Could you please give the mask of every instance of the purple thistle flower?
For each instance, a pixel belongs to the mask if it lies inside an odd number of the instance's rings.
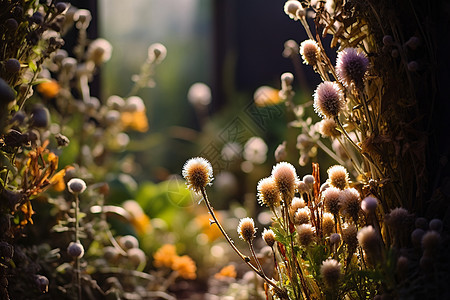
[[[358,88],[362,87],[363,83],[364,77],[368,69],[369,63],[367,56],[363,53],[354,48],[347,48],[338,53],[336,67],[336,72],[339,80],[343,85],[347,87],[353,82]]]
[[[325,116],[327,118],[334,118],[344,109],[345,105],[344,95],[339,86],[336,82],[331,82],[327,81],[320,84],[315,91],[314,96],[314,108],[317,113],[321,116]]]

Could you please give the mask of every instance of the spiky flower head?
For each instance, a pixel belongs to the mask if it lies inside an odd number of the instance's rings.
[[[339,196],[341,192],[342,191],[335,187],[328,187],[322,194],[324,206],[326,211],[330,212],[331,214],[336,215],[338,214],[340,209],[340,205]]]
[[[67,184],[68,189],[70,193],[75,194],[80,194],[84,192],[86,188],[86,184],[82,179],[76,178],[74,178],[70,180],[69,181]]]
[[[275,182],[273,178],[271,177],[261,179],[258,183],[257,187],[258,195],[258,201],[261,205],[265,205],[270,208],[277,207],[280,205],[281,199],[279,191]]]
[[[354,252],[356,248],[358,243],[357,236],[357,229],[355,225],[353,224],[345,224],[342,229],[342,237],[343,241],[347,246],[349,250],[349,252]]]
[[[345,108],[345,102],[344,95],[339,85],[335,82],[326,81],[319,84],[315,91],[314,96],[314,102],[313,106],[317,114],[322,117],[331,118],[337,117],[340,112]]]
[[[242,218],[239,223],[237,230],[240,238],[245,241],[249,243],[251,243],[253,240],[255,236],[256,231],[253,219],[248,217],[244,218]]]
[[[265,228],[262,234],[262,237],[264,241],[265,241],[268,246],[273,247],[273,246],[275,242],[275,236],[274,232],[270,229]]]
[[[310,216],[309,218],[310,212],[309,208],[305,207],[303,208],[301,208],[296,211],[293,216],[293,221],[294,225],[298,225],[307,224],[309,223]]]
[[[330,137],[335,138],[340,136],[342,134],[336,129],[337,125],[335,120],[331,118],[326,118],[317,124],[319,124],[318,130],[320,134],[324,137]]]
[[[364,78],[369,66],[369,61],[366,55],[362,52],[354,48],[346,48],[338,53],[336,65],[336,72],[339,80],[344,86],[348,86],[352,83],[354,83],[356,87],[360,88],[363,84]]]
[[[335,187],[342,190],[346,188],[348,185],[349,180],[349,176],[347,171],[346,168],[340,165],[335,165],[330,167],[327,171],[330,184]]]
[[[279,191],[283,197],[283,200],[288,202],[287,205],[293,199],[297,186],[298,180],[295,169],[293,165],[287,162],[281,162],[273,167],[272,172],[272,176],[274,179]]]
[[[331,259],[327,259],[327,260],[323,262],[320,268],[320,274],[323,280],[325,285],[329,288],[336,288],[342,275],[341,269],[341,265],[337,260]]]
[[[365,251],[372,254],[378,251],[381,242],[380,238],[375,230],[372,226],[366,226],[359,230],[357,234],[357,237],[359,244],[363,249]]]
[[[357,221],[359,212],[361,209],[361,201],[359,192],[356,189],[352,188],[348,188],[342,191],[341,192],[339,198],[340,203],[343,214],[353,219],[356,224]]]
[[[335,226],[334,217],[331,213],[327,213],[327,212],[323,214],[322,221],[322,226],[323,232],[326,236],[327,235],[331,234],[334,230]]]
[[[296,227],[298,235],[298,238],[301,245],[306,247],[307,246],[313,242],[314,238],[315,231],[311,224],[303,224]]]
[[[204,158],[200,157],[196,157],[188,160],[183,167],[182,174],[186,181],[188,188],[197,193],[201,193],[202,189],[209,185],[213,179],[213,170],[211,165],[209,161]]]
[[[294,197],[289,208],[289,212],[290,216],[293,216],[297,210],[305,207],[306,205],[305,201],[302,198]]]
[[[320,49],[316,41],[310,39],[303,41],[300,45],[300,51],[299,51],[302,56],[303,60],[303,63],[308,65],[315,66],[320,56]]]

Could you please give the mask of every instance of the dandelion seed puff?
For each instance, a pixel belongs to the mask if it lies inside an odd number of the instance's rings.
[[[254,224],[254,222],[252,218],[247,217],[240,220],[237,230],[238,233],[240,238],[245,241],[249,243],[251,243],[253,240],[255,236],[256,230]]]
[[[75,194],[80,194],[84,192],[86,188],[86,184],[82,179],[76,178],[72,178],[67,184],[68,189],[70,193]]]
[[[275,236],[274,232],[270,229],[267,229],[265,228],[262,234],[262,237],[264,241],[265,241],[268,246],[273,247],[273,246],[275,242]]]
[[[211,182],[213,179],[213,170],[211,165],[209,161],[201,157],[196,157],[188,160],[183,167],[182,174],[186,181],[188,188],[197,193],[201,193],[202,189],[211,184]]]
[[[335,225],[334,216],[330,213],[324,213],[322,219],[322,228],[325,235],[329,235],[330,234],[334,231]]]
[[[346,188],[348,185],[349,180],[349,176],[347,171],[346,168],[340,165],[335,165],[330,167],[327,171],[329,179],[329,182],[332,186],[342,190]]]
[[[292,19],[297,20],[297,10],[302,9],[300,2],[292,0],[290,0],[286,2],[284,6],[284,12]]]
[[[364,198],[361,203],[361,209],[367,213],[374,213],[378,205],[378,201],[375,197],[369,196],[365,198]]]
[[[272,172],[272,176],[274,179],[277,186],[285,201],[291,201],[294,196],[297,186],[298,179],[297,178],[296,171],[293,165],[289,163],[285,162],[281,162],[273,167]]]
[[[314,240],[314,236],[315,232],[313,227],[309,224],[303,224],[296,227],[298,235],[298,238],[301,245],[306,247],[307,246],[311,244]]]
[[[310,39],[303,41],[300,45],[300,51],[299,51],[302,56],[303,60],[303,63],[308,65],[315,66],[320,56],[320,49],[316,41]]]
[[[352,218],[356,224],[358,219],[358,215],[361,208],[361,204],[360,195],[358,191],[353,188],[349,188],[344,190],[340,193],[339,200],[341,206],[341,210],[343,213],[345,215]]]
[[[300,225],[309,223],[310,217],[309,218],[310,213],[309,208],[305,208],[307,207],[299,209],[294,213],[293,220],[294,225]]]
[[[334,215],[338,214],[340,209],[340,205],[339,196],[341,192],[342,191],[337,188],[333,187],[329,187],[323,192],[322,196],[325,209],[327,211]]]
[[[327,259],[327,260],[323,262],[320,268],[320,274],[325,284],[328,288],[336,288],[342,275],[341,268],[341,264],[337,261],[333,259]]]
[[[273,178],[271,177],[267,177],[269,178],[264,178],[259,181],[257,186],[258,196],[258,201],[261,205],[265,205],[270,208],[277,207],[280,205],[281,199],[279,191],[275,182]]]
[[[318,130],[320,134],[324,137],[330,137],[335,138],[340,136],[342,134],[336,129],[337,127],[337,125],[334,119],[330,118],[326,118],[319,122],[319,126]]]
[[[326,81],[319,84],[315,91],[314,96],[314,109],[319,116],[328,118],[332,118],[337,117],[340,112],[345,108],[345,104],[344,95],[341,89],[337,83],[333,82]]]
[[[362,87],[365,75],[368,69],[369,65],[369,61],[366,55],[362,52],[354,48],[346,48],[338,53],[336,65],[336,71],[339,81],[345,86],[349,86],[352,82],[358,87]]]

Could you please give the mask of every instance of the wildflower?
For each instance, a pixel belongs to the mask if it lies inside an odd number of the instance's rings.
[[[249,161],[255,164],[261,164],[265,162],[267,157],[268,146],[267,145],[262,138],[256,137],[252,137],[246,143],[245,142],[243,155],[245,160]]]
[[[73,19],[76,23],[76,28],[79,29],[86,29],[89,25],[89,24],[92,19],[92,17],[90,11],[86,9],[78,9],[75,13],[73,17]]]
[[[225,266],[217,273],[213,276],[217,279],[236,278],[237,274],[236,269],[234,265],[228,265],[226,266]]]
[[[301,209],[305,207],[306,205],[305,201],[301,198],[295,197],[292,200],[292,201],[289,208],[290,214],[292,216],[293,216],[295,212],[299,209]]]
[[[335,165],[330,167],[327,171],[329,179],[330,185],[337,188],[341,190],[345,189],[348,185],[349,180],[349,176],[347,171],[346,168],[340,165]]]
[[[165,244],[156,251],[153,256],[154,261],[154,265],[157,267],[167,267],[171,268],[174,260],[177,255],[176,250],[174,245],[169,244]]]
[[[365,198],[364,198],[361,203],[361,209],[367,213],[374,213],[376,209],[378,204],[378,200],[375,197],[369,196]]]
[[[332,187],[330,187],[324,191],[322,195],[324,206],[326,210],[327,211],[334,215],[338,214],[340,209],[340,205],[339,196],[341,192],[338,188]]]
[[[272,176],[274,179],[279,191],[283,197],[283,200],[290,204],[290,202],[293,198],[297,187],[297,183],[298,179],[297,178],[296,171],[293,165],[287,162],[280,162],[273,167],[272,172]]]
[[[127,254],[128,259],[132,264],[133,265],[140,268],[142,266],[146,263],[146,258],[145,254],[142,249],[136,248],[130,248],[132,249],[128,249]]]
[[[262,234],[262,237],[264,241],[265,241],[268,246],[273,247],[273,246],[275,242],[275,236],[274,232],[270,229],[267,229],[265,228]]]
[[[303,63],[309,65],[314,66],[317,64],[318,60],[320,57],[320,49],[316,41],[309,39],[304,41],[300,44],[300,55],[301,53],[303,59]]]
[[[195,83],[189,88],[187,96],[188,100],[192,105],[197,106],[206,106],[210,104],[212,96],[211,95],[211,90],[208,85],[205,84],[200,82],[196,82],[198,83]]]
[[[129,250],[127,249],[137,248],[139,247],[139,243],[135,236],[130,235],[126,235],[119,238],[118,242],[120,246],[124,249]]]
[[[353,252],[356,248],[358,243],[357,234],[357,229],[355,225],[353,224],[346,224],[342,229],[342,236],[343,242],[348,245],[347,246],[349,250],[349,252]]]
[[[400,256],[397,260],[396,270],[399,275],[403,277],[406,273],[409,267],[410,263],[408,258],[404,256]]]
[[[100,65],[107,61],[111,58],[112,50],[112,46],[107,40],[102,38],[98,38],[91,43],[89,45],[86,54],[88,62],[89,61],[91,61],[95,63],[95,65]]]
[[[86,188],[86,186],[85,182],[81,179],[77,178],[72,178],[67,184],[69,192],[73,194],[80,194],[84,192]]]
[[[188,160],[185,164],[183,168],[182,175],[186,179],[188,188],[197,193],[201,192],[203,188],[210,184],[213,179],[213,170],[211,165],[209,161],[201,157],[196,157]]]
[[[352,82],[357,86],[355,87],[361,88],[363,84],[364,77],[368,69],[369,61],[366,55],[362,52],[354,48],[346,48],[338,53],[336,65],[336,71],[339,81],[345,86],[349,86]]]
[[[387,46],[393,45],[394,43],[393,37],[390,35],[385,35],[382,40],[383,44]]]
[[[320,116],[328,118],[332,118],[337,117],[340,112],[345,108],[345,104],[344,95],[339,86],[336,82],[325,81],[319,84],[314,94],[314,103],[313,105],[316,112]]]
[[[140,97],[136,96],[128,97],[125,102],[125,106],[123,107],[123,111],[121,115],[121,124],[125,129],[130,128],[136,130],[140,132],[144,132],[148,130],[148,122],[145,105],[143,101]]]
[[[306,208],[301,208],[296,211],[293,216],[293,223],[296,225],[300,225],[309,223],[309,218],[310,213],[309,208],[305,207]]]
[[[303,224],[296,227],[300,244],[304,246],[307,246],[313,242],[314,238],[314,228],[309,224]]]
[[[173,262],[172,269],[177,272],[178,272],[180,276],[186,279],[190,279],[192,280],[196,278],[196,272],[197,268],[195,263],[189,256],[185,255],[181,256],[179,256],[175,257]]]
[[[371,226],[366,226],[359,230],[357,234],[357,238],[360,245],[366,253],[369,259],[373,262],[374,259],[379,258],[380,252],[379,254],[380,248],[381,240],[374,228]]]
[[[251,244],[255,236],[256,230],[255,228],[253,219],[248,217],[246,218],[242,218],[239,223],[238,228],[237,230],[240,238],[245,241]]]
[[[335,120],[331,118],[326,118],[324,119],[318,123],[319,125],[318,132],[324,137],[330,137],[335,138],[340,136],[342,134],[336,129],[337,125]]]
[[[325,284],[328,288],[336,288],[342,275],[341,270],[341,264],[337,261],[333,259],[327,259],[326,261],[322,262],[322,264],[320,268],[320,274]]]
[[[209,242],[212,242],[216,240],[221,237],[222,237],[222,234],[220,230],[217,226],[211,226],[210,214],[201,214],[195,217],[195,222],[198,226],[203,234],[205,234],[208,239]],[[220,215],[217,211],[216,214],[216,219],[217,217],[220,223],[221,217],[221,213]]]
[[[254,93],[253,97],[255,104],[259,107],[263,107],[275,105],[280,103],[284,100],[280,95],[280,91],[271,87],[267,86],[260,86]]]
[[[291,19],[298,20],[297,13],[298,10],[303,10],[303,9],[300,2],[292,0],[290,0],[286,2],[284,6],[284,11]]]
[[[162,62],[165,58],[167,54],[167,50],[165,46],[163,44],[159,43],[153,43],[148,49],[148,57],[151,62],[154,62],[158,64]]]
[[[68,247],[67,250],[68,255],[72,257],[73,258],[79,258],[83,257],[84,253],[84,249],[82,244],[78,242],[71,242]]]
[[[354,221],[356,223],[358,219],[358,215],[361,208],[361,204],[360,195],[358,191],[356,189],[352,188],[348,188],[340,192],[339,198],[340,206],[341,204],[341,209],[345,215],[351,217]]]
[[[313,186],[313,185],[315,182],[315,180],[313,176],[308,174],[309,175],[305,175],[302,179],[302,180],[307,186],[309,190],[311,190]]]
[[[281,198],[280,195],[279,191],[273,178],[271,177],[267,177],[269,178],[264,178],[259,181],[257,186],[258,194],[258,201],[261,205],[265,205],[270,208],[277,207],[280,205]]]
[[[328,235],[333,232],[335,227],[334,218],[332,214],[330,213],[324,213],[322,219],[322,225],[323,233],[326,235]]]

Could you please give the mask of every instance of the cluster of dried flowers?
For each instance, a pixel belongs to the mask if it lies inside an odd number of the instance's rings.
[[[272,226],[262,231],[262,238],[271,249],[273,257],[273,271],[269,273],[262,267],[254,249],[256,229],[252,218],[241,219],[237,233],[249,246],[251,257],[244,255],[234,244],[215,217],[205,189],[212,179],[211,164],[202,158],[193,159],[184,166],[183,174],[191,189],[202,195],[213,219],[211,223],[218,226],[234,250],[251,269],[263,279],[266,299],[368,299],[422,297],[433,297],[447,292],[438,277],[448,278],[444,267],[449,265],[443,255],[437,255],[449,245],[443,222],[434,215],[428,216],[431,221],[421,216],[425,215],[424,190],[426,190],[424,132],[417,120],[421,118],[415,85],[426,72],[416,60],[421,47],[430,47],[428,36],[422,31],[421,36],[414,35],[404,42],[402,34],[412,34],[398,20],[382,23],[380,14],[389,10],[391,17],[397,17],[395,7],[385,1],[306,1],[288,0],[283,8],[288,17],[303,24],[309,39],[298,44],[294,41],[286,41],[284,55],[295,58],[301,55],[304,64],[312,67],[322,81],[316,88],[311,102],[299,105],[294,104],[293,74],[287,72],[281,76],[281,90],[263,86],[255,94],[255,103],[259,106],[277,105],[283,101],[297,118],[291,125],[302,130],[296,141],[300,154],[299,165],[303,166],[322,149],[340,164],[328,168],[328,179],[321,185],[318,163],[313,163],[313,174],[299,179],[295,167],[286,161],[286,141],[278,147],[274,157],[279,163],[273,167],[271,176],[260,180],[257,187],[258,201],[272,211]],[[331,34],[331,48],[338,47],[335,65],[325,50],[323,38]],[[322,120],[314,125],[311,118],[303,119],[305,108],[311,105]],[[433,53],[422,53],[427,60]],[[416,14],[413,5],[409,13]],[[203,171],[203,176],[193,175]],[[197,167],[192,165],[192,160],[196,161]],[[350,180],[349,172],[355,180]]]

